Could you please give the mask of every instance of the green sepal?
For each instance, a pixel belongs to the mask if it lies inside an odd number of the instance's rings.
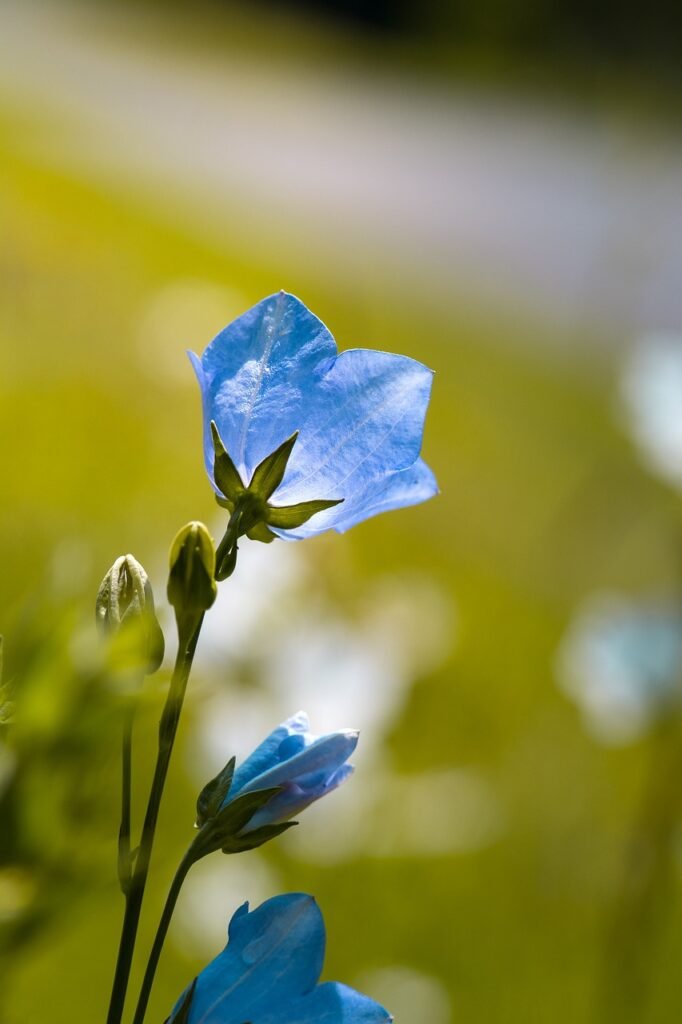
[[[267,503],[283,480],[289,460],[298,437],[297,430],[273,452],[264,458],[255,469],[249,484],[246,488],[220,437],[216,424],[212,421],[211,426],[214,448],[214,477],[216,485],[223,493],[216,496],[217,503],[231,514],[226,532],[217,549],[215,578],[220,582],[231,575],[236,565],[238,539],[245,534],[252,540],[270,544],[277,536],[270,527],[287,530],[301,526],[317,513],[338,505],[344,499],[314,500],[287,506],[273,507]]]
[[[196,807],[197,815],[195,828],[201,828],[218,813],[228,794],[230,789],[235,768],[236,758],[232,757],[218,775],[205,785],[198,797]]]
[[[247,532],[247,537],[252,540],[266,543],[270,543],[276,539],[276,535],[272,532],[264,522],[262,522],[257,524],[249,530]]]
[[[230,577],[235,570],[238,553],[238,546],[236,542],[224,551],[219,546],[216,567],[215,578],[219,583]]]
[[[177,615],[195,614],[205,612],[213,603],[217,594],[215,579],[215,551],[212,539],[206,527],[201,522],[191,522],[179,531],[172,544],[170,554],[170,569],[167,592],[169,602],[175,609]]]
[[[220,436],[215,422],[211,420],[211,430],[214,449],[214,478],[216,485],[229,500],[235,502],[245,489],[239,473],[225,447]]]
[[[255,470],[249,485],[249,491],[267,501],[281,483],[292,451],[298,437],[298,431],[296,431],[273,452],[261,461]]]
[[[195,978],[186,991],[182,1001],[175,1016],[167,1018],[164,1024],[170,1024],[172,1019],[173,1024],[188,1024],[189,1020],[189,1014],[191,1007],[198,978]]]
[[[281,787],[272,787],[267,789],[251,791],[235,798],[224,807],[201,828],[191,847],[193,861],[199,860],[210,853],[225,847],[246,827],[253,816],[259,810],[274,796],[281,791]]]
[[[317,513],[340,504],[344,499],[334,500],[314,500],[302,502],[294,505],[279,507],[268,506],[266,518],[267,525],[282,529],[292,529],[301,526]]]
[[[222,849],[223,854],[231,854],[245,852],[257,848],[298,824],[296,821],[290,821],[285,823],[266,825],[249,832],[242,836],[237,836],[230,840]]]

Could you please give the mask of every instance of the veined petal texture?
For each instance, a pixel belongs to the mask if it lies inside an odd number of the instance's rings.
[[[333,337],[324,325],[303,303],[283,291],[263,300],[221,331],[206,349],[201,358],[191,357],[203,394],[205,418],[205,449],[207,470],[212,475],[213,450],[210,435],[210,420],[214,419],[226,447],[239,471],[249,479],[257,465],[300,426],[301,411],[326,360],[331,360],[338,354]]]
[[[320,975],[324,959],[325,931],[321,913],[313,898],[305,894],[289,894],[273,898],[249,913],[247,903],[237,911],[230,922],[228,945],[199,975],[189,1016],[189,1024],[241,1024],[255,1022],[285,1000],[290,1001],[312,990]]]

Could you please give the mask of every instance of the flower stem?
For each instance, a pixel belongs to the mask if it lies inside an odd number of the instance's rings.
[[[178,621],[179,640],[176,661],[159,728],[159,746],[153,780],[143,825],[140,845],[126,897],[126,905],[108,1015],[106,1024],[120,1024],[122,1018],[151,856],[160,806],[186,688],[203,620],[203,613]]]
[[[237,543],[243,532],[242,526],[245,514],[245,506],[238,503],[231,514],[226,531],[216,550],[216,570],[215,577],[217,581],[222,581],[230,576],[234,570],[236,564],[237,550]]]
[[[183,883],[191,866],[195,861],[190,848],[182,859],[171,884],[166,900],[150,954],[132,1024],[143,1024],[144,1019],[159,960],[178,897]]]
[[[119,880],[123,893],[126,893],[130,883],[131,861],[131,797],[132,775],[132,738],[134,714],[134,707],[130,706],[125,709],[122,733],[121,820],[119,832],[118,853],[118,866]]]

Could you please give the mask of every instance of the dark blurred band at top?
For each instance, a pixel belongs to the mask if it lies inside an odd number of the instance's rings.
[[[350,27],[379,39],[397,37],[432,50],[462,54],[472,51],[482,57],[531,57],[534,61],[558,57],[584,65],[610,63],[625,66],[652,78],[679,73],[677,66],[682,50],[682,4],[667,0],[645,4],[629,0],[617,4],[606,0],[425,0],[256,0],[235,4],[233,0],[205,0],[193,6],[194,14],[203,7],[209,17],[241,6],[267,16],[268,10]],[[159,0],[146,0],[152,5]]]

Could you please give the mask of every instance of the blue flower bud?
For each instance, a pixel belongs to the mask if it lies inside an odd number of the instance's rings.
[[[278,787],[278,792],[256,812],[242,831],[243,836],[266,825],[273,825],[289,820],[317,800],[336,789],[353,771],[352,766],[346,763],[358,744],[358,731],[345,730],[317,737],[310,733],[307,714],[300,712],[277,727],[234,773],[231,786],[223,807],[244,794]]]
[[[346,763],[357,745],[358,733],[348,729],[317,738],[310,733],[307,716],[300,712],[277,727],[236,771],[234,757],[204,788],[198,797],[196,827],[200,830],[191,847],[191,859],[195,861],[219,849],[226,853],[243,852],[263,845],[297,823],[290,820],[312,803],[338,787],[354,770]]]
[[[388,1024],[393,1019],[381,1005],[344,985],[331,982],[318,984],[323,965],[326,936],[323,918],[315,900],[306,894],[295,893],[273,897],[251,912],[246,903],[236,911],[230,923],[227,946],[199,975],[177,1002],[169,1020],[169,1024],[236,1024],[278,1024],[284,1022],[308,1024]]]

